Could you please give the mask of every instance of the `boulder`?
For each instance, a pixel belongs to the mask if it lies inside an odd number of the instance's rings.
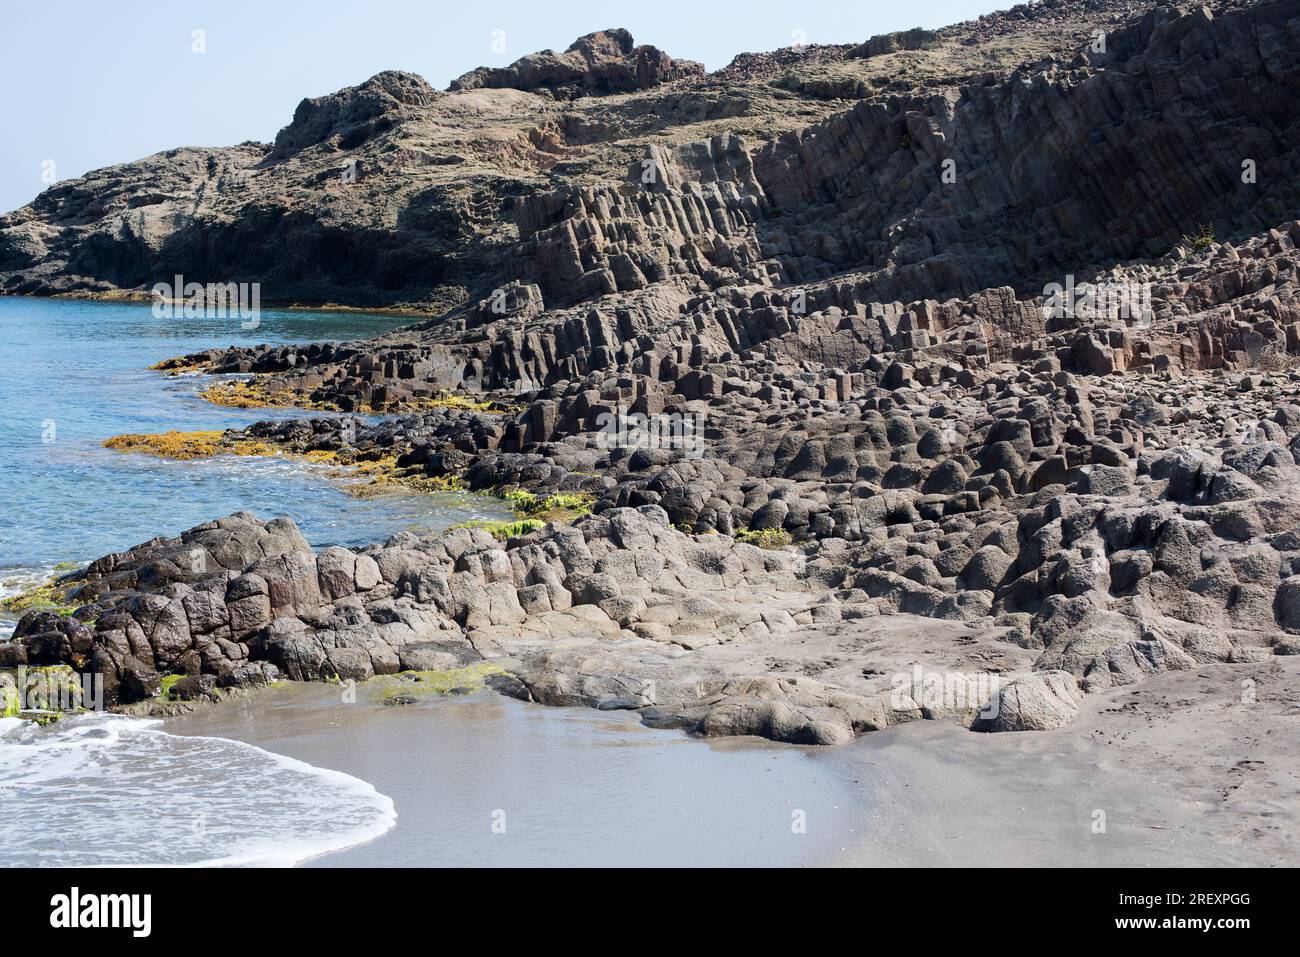
[[[983,708],[971,726],[971,730],[987,732],[1052,730],[1066,726],[1077,717],[1082,695],[1073,676],[1064,671],[1046,671],[1019,678],[1002,687]]]

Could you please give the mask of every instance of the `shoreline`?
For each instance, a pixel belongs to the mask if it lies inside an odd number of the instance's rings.
[[[6,562],[24,570],[67,547],[90,562],[0,600],[0,714],[50,721],[48,737],[28,733],[16,796],[39,816],[46,768],[61,772],[57,820],[19,835],[32,847],[83,835],[98,809],[76,786],[105,757],[105,839],[83,851],[122,863],[193,855],[148,813],[217,793],[240,805],[241,847],[309,837],[333,807],[352,809],[335,833],[356,834],[391,794],[398,826],[319,863],[526,863],[1109,867],[1300,864],[1300,179],[1292,162],[1300,143],[1300,0],[1053,0],[937,28],[905,30],[741,54],[713,72],[614,28],[464,73],[442,91],[405,69],[302,100],[272,142],[178,148],[62,180],[42,161],[46,191],[0,220],[0,287],[8,341],[0,382],[8,456],[0,483],[16,504],[0,522]],[[268,789],[220,734],[288,756]],[[334,806],[289,779],[315,768],[338,777]],[[89,678],[97,715],[73,717],[72,680]],[[189,736],[159,741],[126,717],[156,717]],[[115,753],[83,728],[140,738]],[[69,770],[61,744],[77,738],[91,759]],[[69,711],[32,694],[33,670]]]
[[[359,685],[357,703],[342,705],[336,689],[302,685],[261,693],[233,710],[220,706],[166,720],[165,731],[226,737],[362,779],[395,802],[397,825],[377,839],[309,859],[299,866],[478,866],[543,864],[579,866],[748,864],[810,866],[828,861],[852,835],[851,783],[829,764],[812,762],[812,749],[776,745],[757,739],[699,743],[678,732],[647,729],[625,714],[527,704],[489,692],[398,707],[381,706]],[[804,810],[810,823],[805,834],[792,831],[793,811]],[[678,840],[662,841],[669,830]]]
[[[973,634],[958,641],[977,645],[980,653],[951,656],[914,641],[890,648],[883,658],[897,669],[923,666],[952,672],[955,665],[997,662],[992,671],[1012,685],[1023,682],[1040,713],[1014,715],[1011,724],[994,730],[1049,729],[1067,724],[1079,710],[1077,682],[1096,665],[1071,664],[1072,677],[1053,678],[1067,673],[1038,666],[1029,650],[1042,646],[1035,632],[1044,616],[1018,611],[997,616],[984,594],[1002,592],[1009,611],[1024,601],[1007,583],[1007,564],[975,567],[990,550],[1002,553],[994,562],[1006,562],[1006,553],[1015,549],[1004,529],[962,568],[946,566],[936,580],[924,564],[889,562],[880,574],[871,569],[853,579],[853,564],[837,535],[825,535],[813,525],[796,544],[782,527],[768,522],[760,533],[734,523],[717,523],[703,530],[676,522],[677,515],[653,504],[630,509],[631,501],[609,495],[638,480],[622,467],[637,457],[611,454],[594,469],[580,472],[560,454],[560,443],[540,443],[531,433],[537,410],[550,400],[533,401],[518,412],[488,414],[471,403],[454,401],[419,413],[410,413],[378,423],[345,424],[339,420],[285,419],[225,431],[198,451],[185,448],[180,458],[221,453],[229,442],[232,454],[240,454],[241,445],[280,455],[303,455],[336,462],[343,456],[362,461],[382,449],[388,458],[373,464],[381,474],[401,467],[402,477],[390,479],[397,484],[411,482],[418,491],[459,485],[460,476],[478,468],[475,481],[523,470],[516,460],[539,459],[552,473],[531,486],[487,483],[465,491],[501,495],[502,488],[538,504],[567,496],[583,503],[562,517],[583,519],[585,527],[537,527],[536,522],[503,523],[509,527],[484,529],[489,536],[453,545],[442,535],[420,543],[419,549],[441,557],[446,564],[440,575],[470,573],[479,580],[467,587],[492,592],[492,585],[505,585],[503,560],[511,563],[512,596],[503,592],[477,604],[473,597],[448,601],[438,588],[428,589],[428,599],[411,573],[395,568],[392,576],[366,571],[367,586],[357,581],[326,584],[322,569],[319,590],[322,611],[341,620],[355,611],[352,603],[408,599],[453,619],[439,626],[443,632],[462,630],[465,637],[451,640],[458,655],[467,642],[480,661],[506,656],[530,658],[514,693],[546,703],[567,703],[574,700],[599,707],[625,707],[640,711],[651,726],[685,726],[713,735],[739,735],[757,733],[777,740],[833,744],[910,719],[930,707],[914,686],[901,705],[896,692],[888,704],[882,703],[883,677],[890,668],[863,669],[864,682],[846,672],[860,634],[894,633],[915,607],[927,634],[943,635],[947,622]],[[737,583],[709,568],[705,580],[711,603],[695,621],[683,621],[695,590],[685,586],[685,575],[701,571],[700,562],[712,566],[720,562],[743,566],[753,585],[793,594],[747,600],[735,594]],[[693,703],[681,684],[682,670],[672,659],[683,650],[709,662],[709,671],[718,676],[712,690]],[[348,666],[342,667],[329,655],[294,676],[317,676],[316,669],[363,678],[394,668],[392,660],[355,661],[354,651],[371,652],[363,648],[344,647]],[[776,668],[765,664],[784,650],[777,636],[793,631],[831,651],[833,657],[819,663],[795,660]],[[1144,636],[1107,652],[1108,657],[1127,647],[1140,656],[1157,656],[1154,669],[1190,667],[1195,662],[1165,641]],[[605,638],[617,637],[634,642],[594,667],[565,654],[568,639],[592,640],[593,635]],[[650,661],[654,684],[662,676],[672,683],[672,701],[662,708],[654,698],[627,694],[625,677]],[[923,534],[941,516],[948,520],[948,500],[942,512],[921,513],[907,498],[900,508],[888,490],[865,485],[861,490],[887,510],[906,510],[903,516]],[[667,594],[656,594],[653,577],[641,571],[646,551],[658,557],[679,550],[683,558]],[[158,443],[174,439],[183,445],[186,432],[119,436],[104,442],[109,448],[128,440],[123,450],[169,454]],[[304,622],[310,630],[320,624],[320,613],[291,599],[285,609],[276,608],[270,621],[290,627]],[[581,530],[589,543],[608,555],[600,560],[561,556],[566,534]],[[538,655],[538,618],[549,618],[558,612],[576,620],[564,622],[560,631],[552,630],[553,618],[543,626],[550,638],[564,638],[555,655]],[[500,435],[507,427],[516,429],[519,444],[531,437],[542,453],[501,452]],[[373,543],[342,560],[355,576],[363,559],[373,565],[386,551]],[[998,503],[1009,510],[1037,508],[1046,496],[1033,493],[1031,488]],[[1165,490],[1151,480],[1157,477],[1153,464],[1139,461],[1137,477],[1144,493],[1160,498]],[[940,706],[967,720],[990,701],[983,690],[981,700]],[[631,580],[620,581],[602,568],[615,559],[623,575],[628,556],[636,559]],[[807,570],[816,561],[818,578],[835,586],[818,600]],[[583,412],[575,406],[563,428],[583,436]],[[976,537],[978,524],[973,532],[959,510],[949,518],[959,534]],[[745,550],[743,543],[770,535],[777,548]],[[1113,664],[1120,677],[1109,679],[1121,686],[1142,677]],[[1266,648],[1248,648],[1239,653],[1244,660],[1259,660]],[[294,653],[281,652],[278,663],[300,668]],[[833,413],[847,401],[842,394],[836,401],[823,403],[826,413]],[[898,523],[893,512],[870,516],[892,527]],[[670,455],[651,465],[689,466]],[[741,635],[752,648],[733,654]],[[473,435],[473,452],[463,450],[467,432]],[[521,570],[517,563],[524,554],[531,566]],[[630,546],[628,533],[645,534]],[[213,433],[189,433],[190,438],[217,436]],[[1100,591],[1101,581],[1082,583]],[[787,500],[777,495],[765,507]],[[957,593],[948,597],[935,593],[947,589]],[[1154,640],[1161,642],[1151,650],[1142,647]],[[201,631],[195,630],[190,639],[198,643]],[[720,617],[718,605],[731,604]],[[969,677],[976,667],[957,673]],[[393,555],[395,561],[408,562],[405,556]],[[330,599],[334,607],[326,611],[324,601]],[[632,485],[633,495],[640,495],[640,486]],[[222,564],[230,573],[243,570]],[[288,355],[297,347],[281,346]],[[436,655],[454,653],[440,647]],[[861,403],[870,412],[871,399]],[[550,562],[550,568],[539,567],[538,562]],[[915,445],[919,449],[926,437],[920,437]],[[176,580],[191,584],[184,574]],[[766,509],[754,509],[757,519]],[[761,659],[763,671],[754,670]],[[584,490],[565,493],[562,488]],[[515,517],[525,518],[522,508]]]
[[[577,866],[614,866],[635,861],[652,866],[704,863],[691,847],[695,828],[717,827],[718,807],[740,799],[728,763],[741,764],[767,795],[747,797],[763,809],[729,824],[727,862],[740,866],[846,866],[1245,867],[1294,865],[1300,857],[1294,808],[1256,806],[1257,796],[1216,800],[1215,789],[1241,753],[1273,765],[1252,787],[1262,793],[1284,785],[1288,771],[1283,740],[1261,752],[1239,740],[1251,722],[1276,723],[1284,714],[1235,715],[1205,728],[1197,741],[1210,760],[1177,765],[1165,751],[1190,737],[1160,704],[1114,716],[1120,695],[1104,695],[1070,728],[1034,734],[976,734],[946,720],[909,722],[831,749],[778,745],[753,737],[713,740],[639,726],[630,716],[572,708],[546,708],[483,692],[468,698],[442,698],[403,708],[378,708],[363,689],[358,704],[340,706],[336,689],[300,685],[252,696],[235,707],[217,706],[166,719],[169,733],[225,736],[360,778],[395,800],[398,826],[380,838],[304,861],[301,866],[478,866],[530,860],[544,848]],[[620,789],[608,794],[585,777],[592,748],[623,753],[649,747],[657,760],[687,759],[673,765],[677,792],[694,794],[693,804],[675,823],[677,861],[670,852],[636,847],[646,827],[638,802]],[[491,811],[514,806],[512,779],[527,778],[539,794],[551,795],[559,775],[575,785],[573,817],[583,819],[585,801],[607,799],[612,807],[574,849],[566,821],[543,816],[513,834],[491,834]],[[1196,676],[1169,676],[1151,681],[1152,696],[1185,694]],[[563,773],[513,751],[514,746],[571,762]],[[1219,692],[1233,683],[1234,675],[1198,679]],[[773,760],[779,783],[752,771]],[[531,737],[537,726],[556,731],[561,741]],[[1300,685],[1299,661],[1285,676],[1292,689]],[[803,811],[804,834],[790,829],[796,811]],[[490,748],[479,736],[490,727]]]
[[[13,717],[0,718],[0,758],[10,810],[19,819],[39,814],[45,829],[16,831],[6,843],[0,857],[6,865],[190,867],[284,866],[377,837],[394,826],[393,802],[362,780],[225,737],[195,735],[180,737],[163,731],[163,720],[88,712],[41,728]],[[86,785],[98,785],[97,800],[90,804],[78,795]],[[87,844],[82,836],[96,831],[96,840]],[[148,793],[150,802],[136,799]]]
[[[1300,859],[1295,843],[1285,836],[1300,825],[1293,810],[1266,793],[1285,786],[1285,737],[1276,734],[1264,751],[1242,752],[1214,774],[1259,776],[1260,765],[1269,765],[1261,781],[1251,780],[1252,797],[1234,809],[1235,795],[1216,796],[1213,775],[1189,762],[1167,764],[1161,785],[1144,778],[1143,756],[1122,742],[1136,730],[1118,725],[1113,713],[1170,718],[1170,724],[1143,747],[1203,754],[1215,748],[1226,757],[1236,753],[1241,727],[1228,723],[1193,741],[1187,717],[1137,708],[1137,698],[1217,673],[1211,687],[1196,691],[1224,698],[1247,670],[1280,669],[1293,700],[1300,700],[1295,657],[1282,656],[1234,664],[1210,664],[1152,675],[1139,685],[1122,686],[1082,697],[1074,723],[1032,735],[980,735],[943,720],[872,729],[844,747],[824,750],[840,784],[865,780],[850,803],[844,834],[863,832],[869,835],[796,863],[819,865],[977,865],[994,856],[1002,864],[1062,866],[1133,866],[1161,862],[1183,867],[1225,862],[1234,866],[1261,866]],[[162,707],[165,720],[220,727],[236,713],[261,707],[237,694],[210,708]],[[541,694],[536,672],[521,686],[502,688],[504,708],[527,707],[507,696],[520,693],[549,705],[600,704],[600,695],[580,701],[563,688]],[[745,735],[760,725],[740,724],[725,731],[735,739],[706,739],[707,751],[744,750],[762,740]],[[367,843],[320,857],[320,864],[374,861]],[[1082,835],[1104,838],[1089,829],[1098,810],[1110,812],[1110,834],[1123,835],[1122,841],[1076,840]],[[870,634],[892,633],[918,622],[902,615],[871,619]],[[1095,741],[1102,737],[1119,757],[1103,763]],[[980,647],[983,654],[995,638],[985,621]],[[680,725],[648,719],[641,731]],[[392,780],[393,768],[371,765],[382,780]],[[897,803],[902,795],[921,796],[902,810]],[[931,633],[942,633],[940,619],[926,618]],[[1003,839],[1010,829],[1022,836],[1011,845]],[[1105,782],[1099,789],[1090,775],[1101,772]],[[246,436],[251,428],[222,432]],[[975,621],[962,627],[980,633]]]
[[[384,704],[383,681],[357,685],[355,694],[321,683],[287,683],[226,699],[138,717],[172,736],[242,742],[271,753],[277,766],[331,780],[358,779],[361,793],[394,803],[396,823],[357,843],[301,858],[293,866],[480,866],[547,863],[574,866],[743,866],[1274,867],[1300,863],[1300,816],[1287,799],[1300,780],[1288,749],[1300,717],[1300,658],[1253,672],[1267,692],[1249,706],[1231,701],[1244,671],[1221,665],[1153,678],[1143,688],[1097,694],[1070,727],[1033,734],[980,735],[946,719],[915,721],[866,735],[837,749],[784,745],[752,737],[713,739],[642,726],[632,714],[526,703],[490,691],[424,697],[404,705]],[[1217,698],[1211,717],[1194,728],[1178,718],[1192,696]],[[286,864],[289,849],[260,846],[253,856],[221,863]],[[677,840],[654,840],[669,827]],[[492,830],[502,811],[507,827]]]

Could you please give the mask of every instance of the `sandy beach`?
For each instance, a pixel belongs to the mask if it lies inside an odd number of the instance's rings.
[[[649,730],[625,713],[524,704],[488,691],[400,707],[382,706],[362,684],[354,704],[343,704],[337,687],[289,684],[240,703],[229,702],[165,722],[167,732],[232,738],[365,780],[394,800],[397,826],[376,840],[309,860],[309,866],[525,866],[808,865],[826,862],[854,846],[856,792],[850,775],[814,748],[782,746],[759,740],[702,743],[677,732]]]
[[[1300,770],[1295,722],[1300,721],[1300,660],[1281,658],[1259,665],[1218,665],[1160,676],[1138,687],[1090,697],[1075,724],[1052,732],[980,735],[947,721],[913,721],[829,750],[779,745],[752,738],[707,743],[673,731],[649,731],[628,714],[528,705],[487,692],[404,707],[384,707],[361,690],[356,704],[341,704],[339,689],[295,685],[167,721],[168,732],[233,738],[368,781],[397,804],[398,825],[377,840],[310,860],[308,865],[615,865],[1128,866],[1291,866],[1297,863],[1295,796]],[[1241,681],[1255,681],[1255,703],[1241,703]]]
[[[831,757],[858,768],[879,797],[865,810],[864,838],[836,862],[855,865],[1030,866],[1294,866],[1300,861],[1294,796],[1300,788],[1300,659],[1278,658],[1260,665],[1215,665],[1157,676],[1141,686],[1089,697],[1076,723],[1054,731],[998,735],[974,734],[946,722],[916,722],[865,737]],[[1255,702],[1241,701],[1244,681],[1254,681]]]

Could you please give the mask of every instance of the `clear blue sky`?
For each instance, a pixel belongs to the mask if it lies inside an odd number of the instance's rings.
[[[789,46],[796,30],[810,43],[845,43],[912,26],[938,27],[1013,5],[1013,0],[804,0],[753,0],[748,3],[660,0],[624,4],[530,0],[443,3],[411,0],[231,0],[204,2],[189,0],[0,0],[0,122],[0,213],[24,205],[43,189],[42,166],[49,159],[59,180],[177,146],[219,146],[250,140],[270,141],[303,97],[322,95],[359,82],[387,68],[422,74],[437,89],[477,65],[503,65],[526,53],[547,48],[562,50],[577,36],[607,27],[626,26],[636,39],[717,70],[737,54]],[[191,52],[193,31],[205,30],[206,53]],[[493,32],[504,31],[505,53],[493,52]]]

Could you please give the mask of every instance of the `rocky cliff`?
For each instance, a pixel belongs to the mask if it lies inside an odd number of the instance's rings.
[[[140,292],[158,278],[262,282],[265,300],[423,306],[432,317],[372,342],[211,351],[172,364],[237,378],[235,390],[260,402],[399,414],[372,425],[325,417],[259,424],[246,436],[285,450],[394,461],[404,474],[482,491],[587,502],[594,515],[494,539],[482,530],[310,555],[290,529],[239,515],[102,561],[62,584],[85,608],[70,622],[29,614],[10,653],[40,663],[85,655],[132,688],[174,668],[214,683],[273,665],[297,677],[386,673],[435,657],[510,659],[515,693],[545,701],[638,709],[651,722],[825,744],[909,718],[954,715],[982,730],[1046,729],[1070,720],[1079,698],[1200,664],[1254,665],[1300,651],[1300,300],[1300,179],[1294,166],[1300,131],[1300,0],[1191,5],[1050,1],[948,28],[744,57],[709,75],[610,30],[500,70],[476,70],[444,94],[399,73],[303,105],[272,147],[175,152],[57,186],[0,223],[0,281],[9,292]],[[1010,680],[990,716],[889,685],[889,674],[917,663],[951,672],[989,671]],[[187,550],[223,548],[230,535],[250,545],[199,574],[169,572]],[[692,428],[664,444],[645,432],[663,422]]]
[[[1263,75],[1285,89],[1285,69],[1269,62],[1269,49],[1287,49],[1284,14],[1210,18],[1202,26],[1168,8],[1131,23],[1146,4],[1108,0],[1104,3],[1047,3],[928,34],[743,56],[713,75],[611,29],[579,39],[565,54],[537,53],[505,68],[476,70],[440,93],[414,75],[390,72],[330,95],[303,101],[272,145],[175,150],[54,185],[28,206],[0,219],[0,290],[26,294],[139,294],[179,273],[198,282],[259,281],[263,302],[406,306],[436,312],[480,299],[509,281],[537,282],[549,304],[569,304],[671,278],[700,291],[757,272],[776,281],[803,281],[848,270],[906,266],[935,294],[1000,284],[1023,270],[1086,252],[1085,262],[1161,248],[1233,204],[1220,179],[1204,179],[1200,192],[1165,196],[1167,211],[1137,215],[1157,181],[1171,182],[1185,172],[1169,166],[1247,129],[1261,167],[1286,154],[1288,125],[1270,96],[1257,97]],[[1079,208],[1029,215],[1066,182],[1089,181],[1087,194],[1115,198],[1074,224]],[[1214,56],[1195,46],[1244,43],[1232,29],[1265,30],[1252,57]],[[1189,129],[1187,117],[1221,87],[1228,90],[1217,126]],[[1132,117],[1171,140],[1101,141],[1104,130],[1122,128]],[[1105,57],[1082,53],[1096,31],[1113,31]],[[1022,217],[991,250],[981,246],[1006,215]],[[958,164],[952,189],[937,188],[946,158]],[[1161,150],[1161,161],[1142,171],[1142,143]],[[1168,151],[1190,135],[1200,149]],[[1034,256],[1013,250],[1020,245],[1048,247]],[[1203,72],[1183,77],[1184,58]],[[1118,236],[1105,227],[1132,219]],[[1069,221],[1065,236],[1045,235]]]

